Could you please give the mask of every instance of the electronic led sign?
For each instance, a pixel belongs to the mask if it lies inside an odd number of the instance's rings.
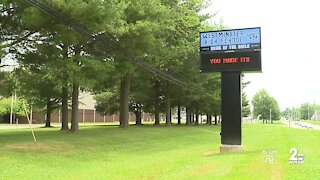
[[[200,68],[201,72],[213,72],[236,71],[261,71],[261,34],[259,26],[258,28],[253,28],[239,29],[218,31],[204,32],[200,32]]]

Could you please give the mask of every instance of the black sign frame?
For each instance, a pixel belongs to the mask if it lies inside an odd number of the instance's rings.
[[[252,71],[257,72],[262,72],[261,53],[261,30],[260,26],[255,28],[233,29],[228,30],[200,32],[200,72],[234,72],[232,71],[248,72]],[[201,35],[205,33],[213,33],[217,34],[222,33],[229,33],[253,30],[253,29],[257,31],[258,28],[259,34],[259,42],[249,43],[248,42],[244,44],[240,43],[231,45],[225,44],[223,50],[221,47],[215,48],[218,46],[201,46]],[[241,47],[238,50],[237,47]],[[230,50],[229,46],[232,47]]]

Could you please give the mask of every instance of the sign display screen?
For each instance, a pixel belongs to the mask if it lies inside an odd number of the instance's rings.
[[[249,28],[245,29],[239,29],[218,31],[206,32],[200,32],[200,68],[201,72],[212,72],[235,71],[261,71],[261,35],[260,28]]]

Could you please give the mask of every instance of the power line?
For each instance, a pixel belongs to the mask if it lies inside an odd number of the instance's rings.
[[[55,18],[58,19],[68,26],[80,33],[91,38],[93,38],[101,42],[109,48],[123,56],[128,60],[139,66],[144,69],[152,73],[154,73],[171,82],[180,86],[182,86],[194,92],[195,92],[203,94],[208,93],[198,88],[184,82],[174,77],[170,74],[167,72],[162,71],[149,63],[140,59],[139,57],[133,55],[123,48],[110,46],[110,43],[107,42],[113,38],[107,38],[105,34],[94,36],[92,32],[88,30],[88,28],[84,25],[64,15],[52,7],[50,7],[47,5],[36,0],[24,0],[24,1],[38,9]]]

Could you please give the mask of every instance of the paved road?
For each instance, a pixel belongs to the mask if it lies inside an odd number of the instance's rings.
[[[304,122],[296,121],[290,121],[290,122],[287,120],[281,122],[283,122],[283,123],[288,125],[289,126],[294,128],[298,128],[309,129],[320,130],[320,126]]]
[[[6,124],[0,124],[0,130],[5,129],[21,129],[30,128],[29,124],[21,124],[17,125],[13,124],[12,125]],[[33,124],[32,127],[35,128],[42,127],[45,125],[41,124]]]

